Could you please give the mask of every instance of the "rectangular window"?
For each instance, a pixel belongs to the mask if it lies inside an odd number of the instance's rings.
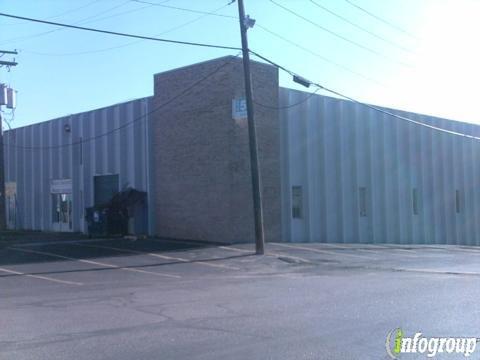
[[[460,190],[456,190],[455,195],[455,201],[456,213],[460,213],[461,211],[461,197]]]
[[[412,207],[413,215],[418,215],[419,211],[418,196],[418,192],[416,188],[413,188],[412,191]]]
[[[366,188],[364,187],[359,187],[359,213],[360,217],[366,217],[367,215],[367,202],[366,204],[367,199]]]
[[[302,186],[292,186],[292,217],[295,218],[302,218],[303,216],[302,212],[303,206],[303,201]]]

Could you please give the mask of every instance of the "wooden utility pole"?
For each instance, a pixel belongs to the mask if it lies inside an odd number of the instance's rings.
[[[245,17],[244,5],[243,0],[238,0],[238,4],[240,27],[242,47],[244,75],[246,101],[247,109],[248,128],[252,186],[253,196],[254,215],[256,250],[256,254],[264,254],[264,239],[263,216],[262,204],[261,183],[258,160],[258,150],[256,138],[256,134],[252,93],[249,52],[247,34],[248,28],[252,26],[254,22],[248,17]]]
[[[4,151],[3,124],[2,113],[0,112],[0,230],[5,230],[7,226],[6,218],[5,185]],[[0,66],[6,66],[9,70],[9,68],[17,65],[17,62],[13,61],[6,61],[0,60]],[[7,54],[12,55],[16,55],[18,51],[12,51],[0,50],[0,55],[2,56]],[[2,105],[0,102],[0,110]]]

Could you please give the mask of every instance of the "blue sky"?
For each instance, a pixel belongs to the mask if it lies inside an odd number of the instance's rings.
[[[279,3],[327,29],[359,45],[345,41],[295,16],[267,0],[245,0],[246,11],[259,25],[249,31],[250,47],[277,62],[306,77],[360,100],[376,104],[476,123],[480,123],[480,109],[477,104],[477,86],[480,82],[480,53],[477,36],[480,31],[480,0],[350,0],[356,4],[397,25],[409,33],[404,33],[370,17],[344,0],[313,0],[319,4],[374,34],[370,34],[341,20],[307,0],[274,0]],[[5,68],[0,69],[0,81],[8,83],[18,91],[18,104],[12,126],[16,127],[149,95],[153,93],[153,74],[177,67],[233,53],[229,51],[136,40],[55,27],[0,17],[0,50],[18,49],[19,53],[16,57],[19,65],[8,73]],[[104,29],[183,40],[240,46],[239,23],[233,19],[196,14],[127,0],[0,0],[2,12]],[[205,11],[218,10],[218,14],[237,16],[237,4],[227,6],[228,0],[147,0],[156,3]],[[281,74],[281,86],[297,88],[288,76]],[[264,29],[272,31],[295,43],[297,47],[274,36]]]

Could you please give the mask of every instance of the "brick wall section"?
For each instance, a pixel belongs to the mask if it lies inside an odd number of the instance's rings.
[[[233,242],[248,242],[254,240],[254,229],[247,126],[246,120],[235,122],[232,118],[232,99],[244,96],[243,69],[241,59],[229,56],[155,75],[153,107],[158,107],[197,81],[224,65],[215,75],[195,87],[189,92],[152,116],[153,148],[156,209],[156,233],[160,236],[188,239]],[[267,241],[279,241],[281,232],[279,132],[278,111],[257,106],[255,110],[264,203],[265,232]],[[251,71],[255,101],[273,106],[278,106],[278,72],[276,68],[252,61]]]

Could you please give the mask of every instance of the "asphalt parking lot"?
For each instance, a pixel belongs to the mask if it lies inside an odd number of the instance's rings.
[[[480,293],[480,248],[458,246],[418,246],[269,243],[266,256],[254,256],[252,244],[219,245],[162,239],[129,240],[125,239],[85,239],[47,240],[4,243],[0,249],[0,288],[2,293],[0,307],[0,359],[7,359],[267,359],[386,359],[385,340],[388,331],[400,327],[407,332],[421,331],[432,336],[480,336],[480,318],[477,304]]]

